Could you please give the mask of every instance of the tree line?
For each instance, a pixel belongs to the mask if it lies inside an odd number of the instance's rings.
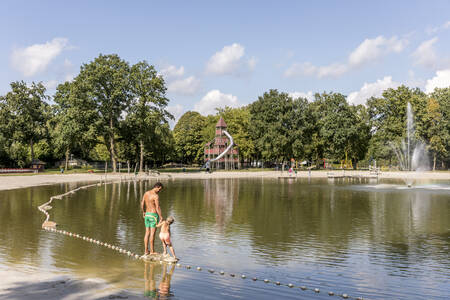
[[[196,112],[187,112],[180,118],[173,131],[177,156],[184,163],[203,163],[204,145],[214,137],[214,125],[222,115],[236,143],[239,147],[241,160],[275,162],[281,163],[289,161],[293,158],[297,160],[306,160],[313,164],[319,164],[325,158],[338,162],[347,161],[350,166],[356,167],[359,161],[368,163],[376,159],[379,164],[395,167],[398,163],[392,144],[399,144],[406,136],[406,103],[411,103],[415,116],[415,138],[427,143],[433,169],[437,168],[446,169],[450,165],[450,88],[438,89],[428,95],[418,89],[401,86],[395,89],[390,88],[384,91],[381,97],[371,97],[365,105],[353,105],[348,103],[345,95],[331,92],[316,93],[312,102],[304,98],[291,98],[289,94],[275,90],[269,90],[252,103],[243,107],[218,109],[216,115],[203,116]]]
[[[43,84],[33,82],[29,87],[25,82],[21,81],[11,83],[11,91],[0,97],[0,165],[25,167],[37,158],[48,163],[54,162],[64,157],[66,169],[70,154],[89,161],[111,161],[113,170],[116,171],[117,162],[139,162],[139,170],[143,171],[144,161],[161,162],[171,158],[174,144],[168,121],[174,117],[166,110],[169,100],[166,96],[166,87],[163,79],[153,66],[144,61],[131,65],[116,55],[100,55],[92,61],[81,66],[79,74],[71,81],[59,85],[53,98],[53,104],[49,104],[49,97]]]
[[[193,111],[186,112],[171,131],[168,123],[173,117],[167,110],[168,100],[164,80],[154,67],[144,60],[132,65],[116,55],[99,55],[92,61],[81,66],[79,74],[72,80],[59,85],[51,98],[42,83],[12,82],[10,91],[0,98],[0,167],[26,167],[35,159],[39,159],[51,165],[62,159],[66,168],[70,155],[89,161],[111,161],[114,172],[118,162],[137,164],[139,171],[143,171],[146,164],[155,167],[170,162],[189,164],[201,164],[204,160],[204,145],[214,138],[215,126],[220,116],[224,117],[239,149],[241,161],[285,162],[293,158],[318,163],[325,158],[335,161],[349,161],[354,168],[361,161],[368,162],[374,159],[385,165],[397,165],[397,159],[390,143],[400,143],[406,134],[406,104],[411,103],[415,116],[416,138],[426,142],[434,168],[448,168],[450,163],[450,87],[436,90],[430,94],[426,94],[419,89],[402,86],[385,90],[380,97],[370,97],[365,105],[351,105],[344,94],[330,92],[316,93],[312,102],[304,98],[293,98],[286,93],[271,89],[246,106],[237,108],[226,107],[217,109],[216,114],[205,116]]]

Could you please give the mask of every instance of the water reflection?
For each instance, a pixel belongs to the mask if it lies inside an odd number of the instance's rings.
[[[448,257],[450,218],[450,201],[446,189],[395,189],[386,185],[379,189],[363,184],[351,184],[312,179],[284,180],[258,178],[254,179],[183,180],[168,180],[160,197],[163,216],[173,215],[176,220],[172,229],[173,241],[183,263],[195,264],[271,278],[320,286],[331,290],[345,287],[345,292],[373,298],[402,298],[419,293],[438,296],[448,292],[450,261]],[[110,250],[78,240],[45,232],[39,229],[44,217],[36,208],[51,196],[75,188],[75,183],[0,192],[0,263],[42,266],[56,270],[68,270],[80,276],[102,278],[126,288],[149,291],[157,290],[158,297],[170,293],[170,283],[176,284],[181,272],[174,273],[170,267],[146,265],[142,279],[142,262],[131,260]],[[154,182],[129,182],[82,190],[76,194],[53,203],[50,213],[61,229],[69,230],[140,253],[143,248],[144,225],[139,205],[142,195]],[[200,297],[204,293],[195,289],[202,285],[189,278],[181,285],[194,290],[190,293]],[[243,294],[244,298],[263,296],[253,289],[250,294]],[[397,286],[407,287],[409,291],[398,291]]]
[[[167,299],[173,296],[170,289],[172,276],[174,275],[175,265],[171,265],[155,263],[146,262],[145,265],[144,278],[145,282],[144,295],[149,298],[162,299]],[[157,283],[159,277],[160,284],[159,285]],[[156,288],[157,284],[159,289]]]

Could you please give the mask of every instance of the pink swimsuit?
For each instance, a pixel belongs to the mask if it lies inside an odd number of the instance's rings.
[[[167,233],[161,232],[159,234],[160,239],[166,243],[167,245],[171,244],[170,237],[170,233],[166,232]]]

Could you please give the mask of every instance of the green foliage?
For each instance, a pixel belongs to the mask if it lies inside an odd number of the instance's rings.
[[[12,143],[22,143],[30,146],[31,159],[35,159],[34,150],[34,144],[38,142],[46,136],[48,132],[46,125],[47,121],[50,117],[50,106],[44,101],[49,97],[45,95],[45,88],[42,83],[32,83],[30,87],[23,81],[11,83],[11,91],[4,96],[0,97],[1,122],[0,127],[2,130],[3,136],[11,140]],[[17,163],[23,165],[25,160],[16,155],[11,155]],[[15,145],[13,148],[17,148]]]
[[[250,119],[249,131],[254,143],[256,151],[266,160],[280,161],[288,160],[294,156],[294,154],[303,155],[306,151],[305,143],[310,139],[310,132],[304,126],[307,119],[306,113],[307,100],[301,98],[293,99],[286,93],[281,93],[276,90],[271,90],[267,92],[256,101],[249,105]]]
[[[104,134],[113,164],[113,170],[115,173],[117,160],[116,149],[116,142],[115,137],[118,133],[119,123],[130,104],[131,100],[130,78],[130,68],[128,63],[115,54],[109,55],[104,55],[100,54],[94,61],[83,65],[79,75],[73,80],[83,86],[87,89],[86,93],[91,101],[95,103],[99,118],[99,130]]]
[[[97,141],[98,114],[96,110],[96,105],[88,95],[86,87],[81,80],[71,82],[67,82],[58,86],[57,91],[54,97],[55,105],[53,106],[54,116],[50,123],[52,139],[54,147],[55,156],[60,157],[65,155],[67,161],[69,153],[73,153],[79,158],[87,159],[92,148],[96,145]]]
[[[406,135],[406,111],[407,103],[410,102],[416,118],[416,138],[420,138],[419,134],[424,132],[422,122],[425,113],[426,101],[426,97],[424,93],[418,89],[411,89],[405,86],[401,86],[396,89],[391,88],[384,91],[381,98],[370,98],[367,103],[367,107],[370,120],[369,124],[372,131],[373,138],[371,139],[369,149],[369,155],[374,158],[379,159],[395,160],[395,156],[389,143],[399,143]]]
[[[198,112],[188,111],[180,118],[174,128],[174,133],[175,149],[179,158],[180,158],[183,163],[203,162],[203,155],[205,140],[205,138],[202,132],[206,124],[206,118],[199,114]]]

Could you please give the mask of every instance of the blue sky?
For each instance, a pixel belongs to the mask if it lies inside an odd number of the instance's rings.
[[[81,64],[91,61],[100,53],[106,54],[115,53],[132,64],[144,59],[156,66],[166,79],[171,112],[177,116],[188,110],[197,110],[204,114],[213,113],[216,106],[238,106],[248,104],[271,88],[310,98],[314,92],[331,91],[345,93],[350,103],[363,103],[367,97],[379,95],[383,89],[403,84],[429,91],[436,87],[450,86],[450,1],[335,1],[91,1],[1,1],[0,6],[0,95],[9,91],[9,83],[16,80],[43,81],[52,95],[56,85],[77,75]]]

